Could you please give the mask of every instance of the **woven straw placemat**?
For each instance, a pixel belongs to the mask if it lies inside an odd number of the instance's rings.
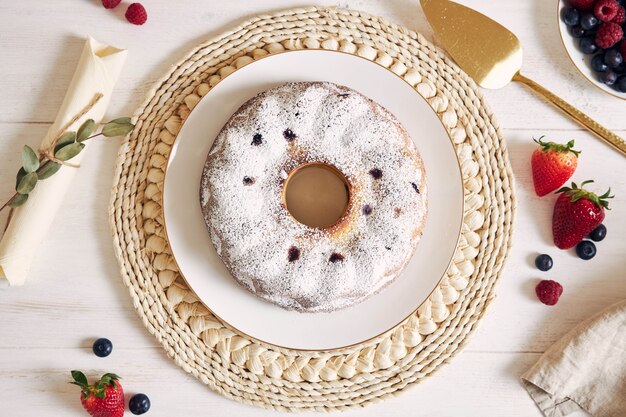
[[[340,410],[379,401],[430,375],[459,351],[475,328],[493,296],[493,290],[509,251],[514,210],[513,179],[503,139],[490,111],[475,84],[438,49],[417,33],[361,12],[343,9],[309,7],[260,16],[197,47],[159,81],[135,116],[136,128],[120,149],[110,211],[114,243],[124,282],[145,325],[179,366],[224,396],[242,402],[279,410]],[[464,224],[459,245],[449,270],[436,290],[417,312],[396,328],[365,344],[330,352],[304,352],[280,348],[255,341],[224,325],[210,313],[180,276],[164,233],[161,200],[166,160],[182,122],[198,102],[224,77],[241,67],[268,54],[306,48],[337,50],[360,56],[377,62],[405,79],[427,100],[446,126],[455,145],[462,167],[465,192]]]

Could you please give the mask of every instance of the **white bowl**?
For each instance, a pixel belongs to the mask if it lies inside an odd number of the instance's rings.
[[[571,61],[581,74],[594,85],[603,91],[615,97],[626,100],[626,93],[621,93],[609,86],[600,82],[595,71],[591,68],[591,61],[594,55],[587,55],[582,53],[578,47],[579,39],[575,38],[569,33],[568,26],[562,21],[561,16],[562,11],[567,5],[567,0],[557,0],[557,16],[561,39],[567,53]]]

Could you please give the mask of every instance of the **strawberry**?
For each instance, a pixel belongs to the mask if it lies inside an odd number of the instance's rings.
[[[604,208],[608,209],[608,203],[607,199],[614,197],[610,195],[610,188],[605,194],[598,196],[592,192],[588,191],[583,188],[586,184],[594,182],[592,181],[586,181],[581,184],[580,188],[574,183],[569,187],[563,187],[556,192],[560,194],[555,204],[552,223],[554,244],[561,249],[567,249],[572,247],[579,243],[582,239],[602,223],[605,217]]]
[[[108,373],[102,376],[100,380],[94,385],[89,385],[86,377],[81,371],[70,371],[74,381],[70,383],[81,387],[81,402],[86,411],[93,417],[123,417],[125,406],[123,389],[119,381],[120,377],[114,374]]]
[[[574,142],[573,140],[564,145],[552,142],[546,142],[542,141],[542,137],[534,141],[540,145],[533,153],[531,161],[533,180],[536,193],[539,196],[544,196],[551,192],[556,190],[566,182],[573,174],[577,166],[578,157],[580,151],[573,150]]]

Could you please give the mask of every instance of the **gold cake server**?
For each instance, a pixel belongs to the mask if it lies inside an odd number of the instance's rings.
[[[542,96],[577,122],[626,156],[626,141],[598,123],[550,91],[520,73],[522,62],[522,49],[519,39],[510,31],[495,21],[476,11],[460,4],[447,0],[420,0],[423,10],[439,41],[460,67],[480,86],[490,89],[500,89],[512,81],[520,82]]]

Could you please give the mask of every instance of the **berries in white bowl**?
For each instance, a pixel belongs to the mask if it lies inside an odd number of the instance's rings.
[[[624,36],[626,29],[626,0],[560,0],[560,26],[563,42],[570,57],[579,70],[591,81],[602,89],[618,97],[626,99],[626,40]]]

